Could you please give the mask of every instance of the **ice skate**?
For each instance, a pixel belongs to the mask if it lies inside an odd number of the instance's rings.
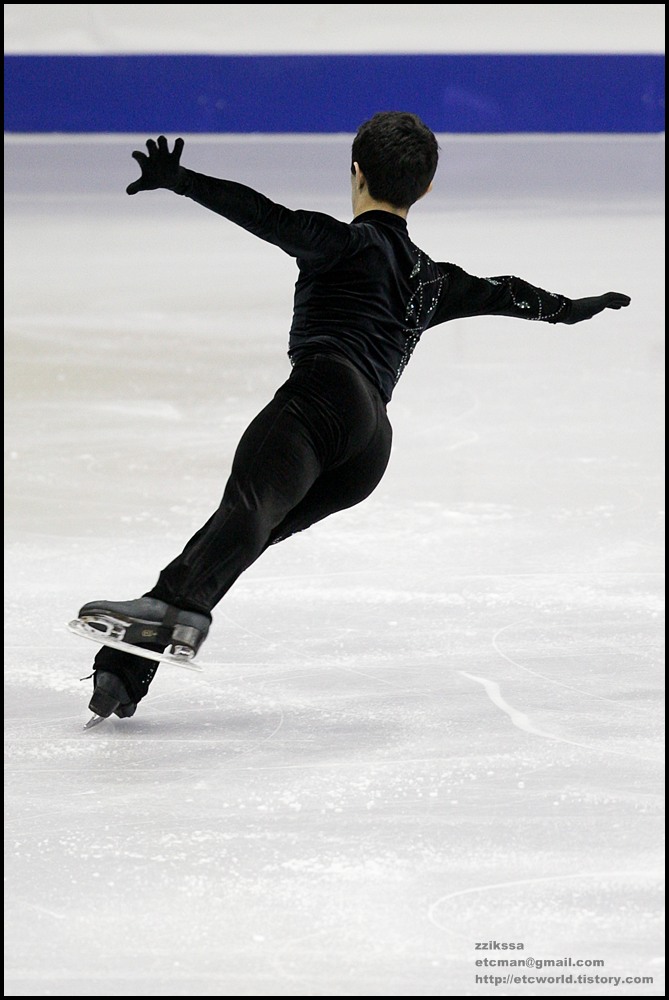
[[[93,715],[84,728],[89,729],[107,719],[110,715],[115,714],[120,718],[126,718],[134,715],[137,705],[132,699],[123,682],[116,674],[103,670],[96,670],[95,675],[95,689],[88,706]]]
[[[78,625],[90,635],[96,635],[101,642],[106,639],[129,646],[162,645],[168,656],[187,661],[194,657],[207,635],[210,625],[209,617],[199,613],[179,609],[155,598],[144,597],[126,602],[95,601],[85,604],[79,611],[77,620],[72,625]]]

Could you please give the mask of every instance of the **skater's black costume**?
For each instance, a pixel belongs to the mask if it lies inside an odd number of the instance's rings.
[[[317,212],[288,210],[246,186],[185,171],[178,191],[295,257],[299,268],[288,353],[294,366],[290,377],[242,436],[219,509],[162,573],[150,595],[175,606],[208,614],[247,567],[272,543],[365,499],[379,483],[390,457],[391,429],[385,409],[395,385],[424,329],[457,317],[493,314],[556,322],[568,317],[570,301],[514,277],[476,278],[451,264],[434,262],[411,242],[405,219],[385,211],[368,211],[347,224]]]
[[[458,317],[500,315],[551,323],[577,323],[609,305],[616,309],[630,301],[572,300],[511,276],[484,278],[474,277],[452,263],[436,263],[410,241],[405,217],[390,211],[370,210],[357,215],[349,225],[319,212],[289,210],[240,183],[212,178],[180,167],[172,188],[296,258],[298,272],[288,350],[293,372],[241,437],[220,506],[174,560],[163,569],[155,586],[146,596],[210,618],[212,610],[238,578],[268,546],[368,497],[381,480],[389,460],[392,433],[385,408],[423,331]],[[105,648],[99,652],[95,667],[110,670],[134,660],[139,667],[129,684],[135,703],[145,693],[155,669],[135,657]]]

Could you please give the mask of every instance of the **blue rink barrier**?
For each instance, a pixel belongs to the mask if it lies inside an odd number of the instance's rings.
[[[540,54],[530,55],[414,54],[394,55],[5,55],[5,131],[20,133],[350,133],[377,110],[410,110],[420,115],[434,131],[450,133],[646,133],[664,131],[664,55],[647,54]]]

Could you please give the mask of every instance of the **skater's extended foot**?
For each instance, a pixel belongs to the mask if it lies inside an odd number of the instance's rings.
[[[159,644],[164,648],[171,646],[173,651],[178,647],[184,647],[194,655],[206,638],[211,622],[209,615],[189,611],[175,607],[155,598],[145,597],[123,602],[95,601],[85,604],[79,611],[78,617],[85,621],[103,620],[107,622],[111,621],[118,630],[116,637],[135,645]]]
[[[120,677],[113,673],[103,670],[97,670],[94,675],[94,692],[89,704],[89,710],[101,718],[108,718],[112,713],[122,718],[131,717],[135,713],[137,705],[132,699]]]
[[[158,668],[158,664],[140,656],[106,646],[102,646],[95,656],[93,673],[94,691],[88,708],[97,716],[106,718],[113,713],[122,719],[134,715],[137,705],[146,694]],[[144,648],[149,648],[157,652],[163,652],[163,645],[146,643]]]

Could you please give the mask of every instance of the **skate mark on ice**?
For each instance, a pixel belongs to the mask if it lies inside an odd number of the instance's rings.
[[[660,763],[660,760],[609,748],[601,748],[562,737],[543,730],[533,724],[527,715],[516,709],[503,698],[499,685],[494,681],[476,676],[464,671],[458,671],[461,675],[482,685],[493,704],[507,714],[515,726],[529,734],[555,742],[559,742],[597,753],[608,754],[613,754],[653,763]]]
[[[513,890],[517,888],[526,886],[530,887],[552,883],[584,879],[648,879],[656,880],[656,876],[649,872],[640,870],[624,871],[618,870],[606,871],[580,872],[528,878],[488,884],[455,891],[440,897],[428,907],[428,920],[439,929],[451,933],[452,929],[439,921],[436,914],[437,909],[444,904],[456,899],[477,894],[502,890]]]
[[[500,649],[498,639],[505,631],[530,622],[529,618],[506,624],[496,632],[491,641],[493,647],[498,654],[513,666],[548,683],[574,692],[583,697],[605,702],[626,710],[642,712],[647,711],[642,707],[624,704],[614,699],[592,693],[578,687],[548,677],[518,662]]]
[[[45,915],[57,920],[65,920],[70,919],[70,914],[58,912],[36,903],[24,899],[19,901],[19,905],[20,905],[41,915]]]

